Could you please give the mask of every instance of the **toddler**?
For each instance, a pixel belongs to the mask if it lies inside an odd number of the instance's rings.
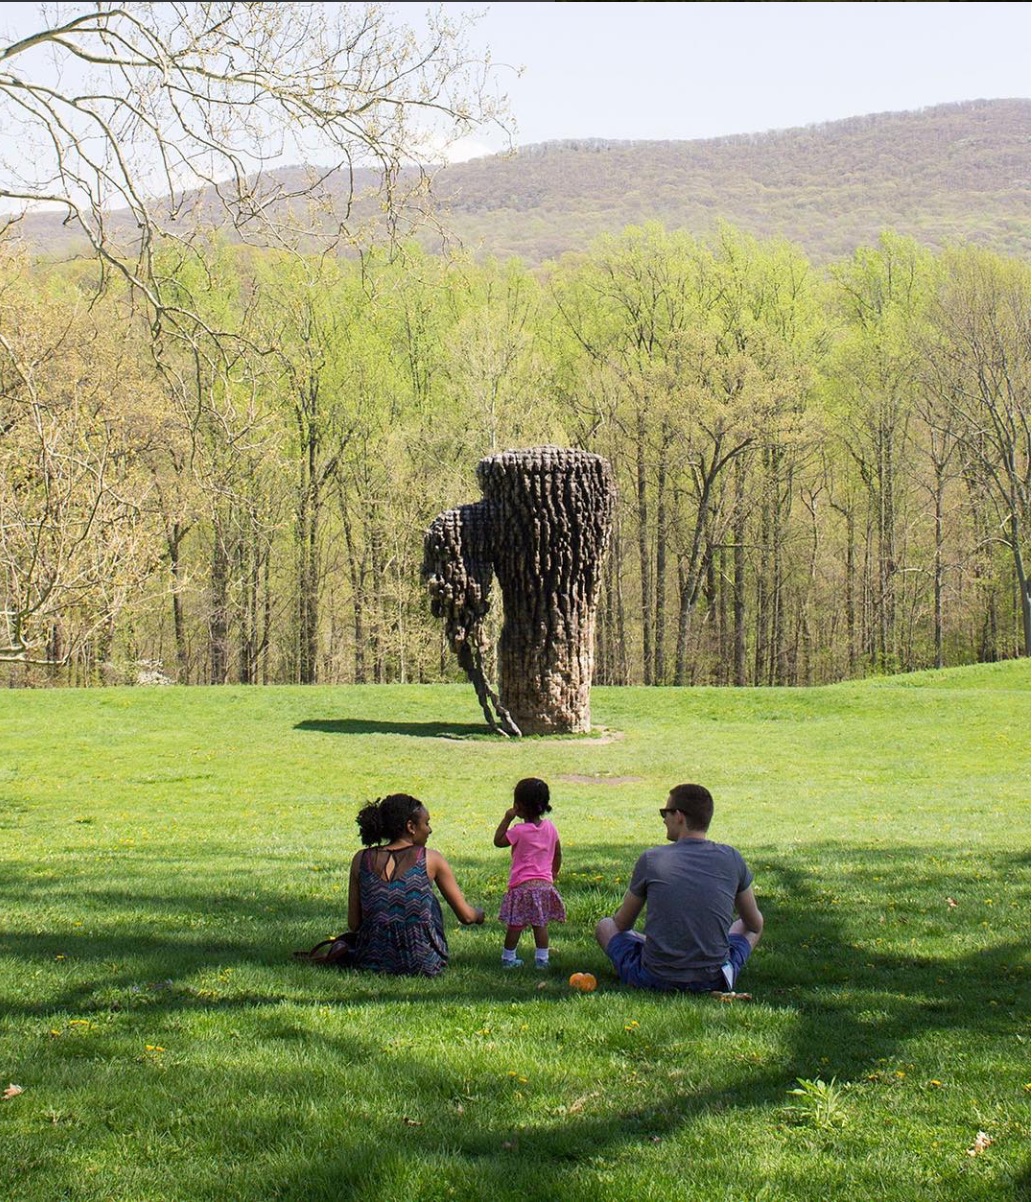
[[[512,847],[512,858],[508,888],[500,913],[500,918],[507,926],[502,955],[503,968],[518,968],[524,963],[516,957],[516,949],[524,927],[531,926],[535,941],[535,968],[546,969],[549,963],[548,923],[552,921],[565,922],[566,914],[563,902],[554,883],[561,864],[561,846],[556,826],[542,815],[551,810],[549,787],[544,781],[536,778],[525,778],[515,785],[513,806],[507,809],[495,833],[494,844],[498,848]],[[516,826],[511,825],[516,818],[521,820]]]

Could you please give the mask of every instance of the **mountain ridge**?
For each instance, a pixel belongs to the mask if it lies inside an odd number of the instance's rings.
[[[784,130],[687,141],[564,139],[526,146],[513,156],[492,156],[442,168],[434,188],[461,236],[502,258],[514,253],[534,261],[586,246],[579,234],[610,232],[651,219],[701,236],[723,219],[761,237],[787,236],[819,260],[844,255],[889,227],[937,246],[965,237],[1010,254],[1029,253],[1031,102],[1020,100],[962,102],[900,113],[873,114]],[[527,228],[552,213],[555,227],[548,233]],[[522,230],[511,221],[511,211],[531,218]]]
[[[533,266],[571,251],[586,251],[596,237],[650,221],[705,237],[724,221],[760,238],[784,238],[800,246],[816,263],[844,257],[889,229],[937,249],[955,241],[973,241],[1005,255],[1027,256],[1030,252],[1032,102],[1026,99],[961,101],[902,112],[877,113],[779,130],[683,141],[591,138],[557,139],[441,167],[434,172],[427,204],[436,222],[414,233],[427,250],[458,243],[480,256],[517,257]],[[57,214],[34,213],[21,221],[21,236],[30,248],[52,254],[71,253],[76,242]],[[265,187],[289,192],[315,168],[289,167],[267,173]],[[340,202],[347,176],[324,183]],[[200,195],[197,213],[213,214],[212,198]],[[372,180],[372,172],[358,172],[359,184]],[[357,214],[375,212],[374,207],[358,203]]]

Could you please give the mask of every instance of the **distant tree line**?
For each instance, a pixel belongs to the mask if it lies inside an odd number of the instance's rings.
[[[645,224],[533,270],[519,263],[436,257],[415,248],[321,257],[210,241],[200,254],[158,257],[165,298],[196,317],[188,341],[148,319],[127,285],[90,263],[48,264],[0,242],[0,675],[7,684],[108,684],[166,677],[182,683],[377,682],[454,680],[456,670],[420,579],[423,531],[438,512],[477,497],[474,465],[489,452],[549,443],[599,452],[612,462],[619,491],[613,546],[606,565],[597,635],[596,681],[614,684],[808,685],[873,674],[1029,655],[1029,264],[963,243],[938,253],[891,233],[828,267],[814,267],[797,247],[725,226],[706,239]]]

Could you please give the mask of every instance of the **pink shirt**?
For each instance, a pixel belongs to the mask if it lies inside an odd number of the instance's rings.
[[[555,848],[559,841],[557,829],[549,820],[543,819],[538,823],[525,821],[509,827],[505,834],[512,848],[512,861],[509,882],[510,889],[532,879],[553,881],[552,867]]]

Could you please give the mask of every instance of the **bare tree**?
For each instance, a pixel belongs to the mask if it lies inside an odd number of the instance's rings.
[[[128,599],[142,588],[155,564],[155,550],[146,527],[147,488],[134,443],[146,421],[146,384],[124,356],[124,346],[99,312],[31,293],[16,260],[4,255],[0,301],[0,662],[61,664],[69,661],[112,623]]]
[[[386,4],[177,3],[95,3],[40,5],[38,29],[9,42],[0,35],[0,204],[0,241],[41,208],[58,209],[101,267],[101,281],[122,281],[150,321],[155,364],[184,411],[192,438],[219,427],[223,414],[206,411],[212,392],[231,395],[245,332],[231,311],[212,312],[211,227],[225,226],[233,238],[299,251],[332,249],[371,235],[397,235],[405,214],[425,215],[431,168],[450,142],[489,122],[507,129],[506,102],[493,93],[494,71],[487,55],[467,49],[474,18],[442,5],[412,25]],[[20,427],[34,431],[43,489],[30,514],[16,489],[3,492],[4,565],[0,610],[8,614],[7,656],[27,656],[26,622],[73,595],[83,555],[104,556],[100,533],[130,530],[131,504],[115,523],[103,517],[103,506],[118,504],[100,439],[107,428],[82,427],[96,454],[62,459],[54,430],[32,418],[49,411],[39,374],[12,341],[4,347]]]
[[[428,163],[440,158],[441,147],[487,122],[506,125],[505,102],[493,95],[490,61],[466,49],[472,18],[437,8],[418,32],[399,19],[393,5],[373,4],[127,2],[52,6],[57,19],[48,22],[42,5],[40,29],[0,48],[0,122],[15,151],[0,160],[0,200],[28,207],[58,206],[108,269],[124,275],[159,315],[177,312],[155,266],[155,251],[164,238],[182,238],[198,217],[210,225],[221,215],[241,237],[290,243],[319,232],[332,241],[357,233],[355,203],[366,186],[376,194],[375,210],[393,228],[408,198],[426,195]],[[295,171],[269,179],[268,168],[294,165]]]

